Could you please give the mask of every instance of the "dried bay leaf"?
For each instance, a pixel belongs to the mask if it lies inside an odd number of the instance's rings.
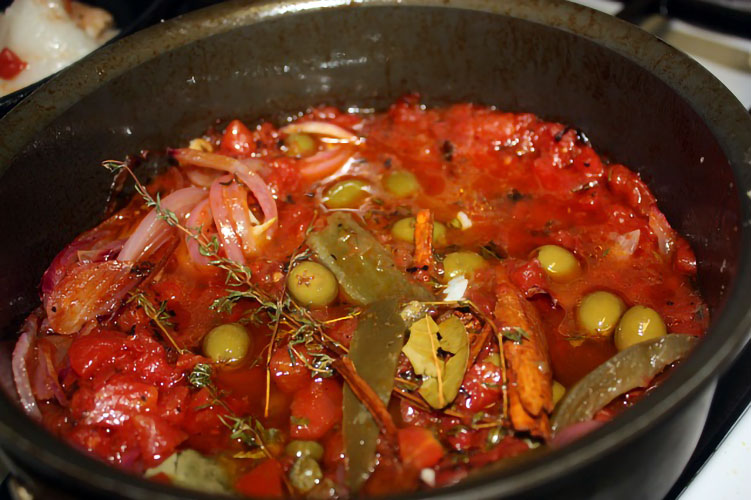
[[[438,409],[445,407],[452,402],[457,396],[466,372],[469,355],[469,348],[466,328],[457,317],[452,316],[439,325],[428,315],[416,321],[410,326],[410,338],[402,350],[408,358],[416,374],[423,376],[423,381],[418,392],[431,407]],[[454,354],[447,360],[443,359],[438,351],[439,347],[444,352]]]

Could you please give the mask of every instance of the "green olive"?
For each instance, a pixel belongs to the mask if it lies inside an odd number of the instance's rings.
[[[293,465],[290,470],[289,475],[290,482],[292,486],[301,492],[306,493],[312,489],[315,485],[319,483],[323,476],[321,469],[317,461],[310,457],[306,456],[298,459]]]
[[[617,296],[612,293],[605,291],[596,291],[585,296],[582,300],[577,310],[577,319],[580,327],[585,335],[599,337],[605,337],[610,335],[616,327],[618,322],[626,308],[625,303]]]
[[[324,452],[322,445],[314,441],[294,440],[289,442],[285,448],[286,455],[295,458],[299,458],[307,456],[319,461],[322,457]]]
[[[420,187],[418,180],[411,172],[404,170],[396,170],[390,173],[389,173],[385,180],[385,186],[388,191],[395,196],[401,198],[408,197],[419,191]]]
[[[554,406],[557,405],[560,400],[565,396],[566,392],[566,388],[561,384],[558,381],[554,380],[552,389],[553,403]]]
[[[300,303],[306,306],[325,306],[333,302],[336,298],[338,294],[338,284],[334,275],[325,267],[318,263],[310,261],[306,261],[298,264],[290,271],[287,284],[289,292]]]
[[[204,354],[215,362],[225,362],[232,363],[241,360],[248,352],[250,345],[250,338],[245,329],[242,325],[235,323],[229,323],[214,328],[203,338],[203,350]]]
[[[316,144],[314,139],[310,135],[302,133],[292,133],[283,140],[286,147],[286,152],[287,156],[296,157],[304,157],[309,156],[315,152],[316,148]]]
[[[576,277],[580,271],[580,265],[577,259],[572,252],[562,247],[555,245],[544,245],[537,250],[537,258],[543,268],[552,280],[561,282],[570,280]]]
[[[451,252],[446,255],[443,262],[444,270],[444,279],[447,281],[457,276],[471,277],[477,271],[487,266],[487,262],[478,253],[467,251]]]
[[[623,315],[617,327],[614,337],[615,345],[619,351],[623,350],[635,344],[651,339],[657,338],[666,335],[667,331],[666,325],[660,315],[655,310],[645,306],[640,305],[636,305],[627,310]]]
[[[342,487],[337,485],[336,483],[329,478],[323,478],[315,487],[308,492],[305,498],[308,500],[329,500],[333,498],[343,498],[346,496],[342,490]]]
[[[355,208],[359,206],[364,199],[368,196],[367,183],[356,179],[350,179],[342,181],[336,183],[329,188],[324,195],[323,200],[324,204],[329,208],[335,209],[340,208]]]
[[[396,239],[411,243],[414,243],[415,219],[414,217],[408,217],[397,221],[391,229],[392,235]],[[446,226],[440,222],[435,221],[433,225],[433,245],[437,247],[444,246],[446,245]]]

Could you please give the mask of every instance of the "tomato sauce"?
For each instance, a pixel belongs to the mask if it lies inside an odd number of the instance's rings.
[[[295,148],[314,147],[307,155],[291,155],[289,135],[266,121],[254,127],[234,119],[223,132],[209,132],[190,147],[250,165],[272,193],[277,215],[269,218],[261,196],[250,188],[239,200],[257,229],[263,220],[274,224],[273,234],[254,252],[249,233],[241,233],[233,208],[241,185],[237,179],[216,182],[219,175],[197,160],[173,166],[147,186],[148,195],[164,200],[175,191],[194,186],[216,216],[213,193],[219,192],[228,208],[252,287],[271,297],[286,297],[286,277],[299,258],[308,259],[306,236],[325,227],[328,215],[339,210],[349,213],[392,255],[399,272],[440,295],[446,255],[461,250],[482,255],[483,265],[468,274],[465,295],[477,310],[462,310],[462,321],[499,322],[499,290],[506,285],[517,293],[532,328],[538,329],[545,363],[539,368],[547,385],[554,381],[568,388],[617,352],[612,333],[598,337],[583,333],[576,313],[584,296],[598,290],[619,296],[625,306],[644,305],[660,315],[668,332],[701,335],[709,324],[707,309],[694,284],[696,265],[689,244],[671,229],[639,174],[599,156],[581,131],[526,114],[509,113],[466,103],[430,110],[408,95],[382,114],[354,114],[327,107],[316,108],[294,121],[332,124],[361,138],[353,142],[320,133],[301,133]],[[206,263],[226,256],[225,238],[214,256],[199,263],[180,230],[170,229],[141,264],[146,276],[100,313],[88,316],[70,332],[60,332],[59,320],[42,313],[33,351],[26,356],[34,393],[45,426],[75,446],[123,469],[143,475],[180,450],[193,449],[222,467],[224,490],[250,496],[350,496],[343,425],[343,394],[347,383],[329,368],[320,350],[285,337],[284,319],[277,325],[262,302],[246,294],[224,309],[216,304],[233,289],[226,265]],[[411,362],[401,353],[396,371],[401,397],[392,396],[386,408],[397,429],[397,446],[390,448],[384,435],[378,440],[375,469],[361,488],[363,494],[383,494],[455,483],[474,469],[546,443],[550,431],[521,430],[505,413],[524,392],[507,394],[506,372],[512,386],[524,383],[524,373],[509,352],[513,340],[498,344],[491,335],[476,347],[454,401],[444,410],[427,407],[414,390],[421,383]],[[47,315],[64,298],[92,288],[98,276],[73,283],[84,253],[96,262],[113,262],[123,241],[134,236],[140,220],[151,210],[138,195],[125,209],[71,245],[82,250],[57,257],[58,268],[44,277],[43,294]],[[341,289],[332,304],[309,308],[310,320],[322,325],[326,336],[347,349],[358,331],[360,310]],[[422,268],[413,243],[402,241],[392,232],[396,221],[423,210],[445,226],[445,236],[433,237],[431,269]],[[235,363],[216,363],[210,356],[205,337],[216,326],[241,323],[249,338],[247,350]],[[555,245],[573,254],[580,269],[573,279],[553,279],[537,256],[542,245]],[[331,185],[357,179],[363,190],[352,206],[335,210],[326,205]],[[298,473],[304,458],[288,451],[291,441],[317,442],[312,486]],[[384,186],[390,173],[411,172],[419,187],[408,196],[396,196]],[[527,415],[546,422],[553,406]],[[211,367],[209,383],[197,378],[205,366]],[[181,483],[160,471],[154,479]],[[521,347],[534,340],[534,335],[516,340]],[[217,234],[209,218],[206,235]]]

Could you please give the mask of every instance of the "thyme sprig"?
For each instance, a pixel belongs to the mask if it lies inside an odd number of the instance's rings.
[[[268,430],[258,421],[250,417],[240,417],[221,399],[219,391],[214,383],[212,378],[213,372],[211,365],[204,363],[197,363],[187,378],[189,382],[193,387],[207,390],[212,398],[212,403],[220,406],[226,411],[228,415],[219,415],[220,422],[231,431],[230,439],[238,439],[251,449],[257,449],[264,455],[271,458],[272,456],[266,445],[266,439],[275,435],[277,431],[273,429]]]
[[[325,334],[322,323],[315,319],[308,311],[291,300],[286,290],[286,274],[294,264],[309,257],[310,253],[302,248],[302,244],[296,250],[285,269],[284,287],[281,293],[275,297],[251,282],[252,274],[250,267],[218,254],[221,246],[216,236],[210,238],[198,228],[189,228],[182,224],[174,212],[162,206],[160,197],[151,195],[126,163],[111,160],[103,162],[103,166],[113,173],[127,172],[134,181],[136,190],[144,200],[147,206],[154,209],[157,217],[183,233],[185,237],[196,241],[201,255],[209,259],[209,264],[226,272],[225,282],[228,287],[226,295],[215,300],[209,308],[218,312],[230,313],[236,304],[242,300],[248,299],[257,302],[260,307],[255,313],[256,317],[265,313],[274,325],[271,342],[267,347],[267,373],[272,352],[282,324],[286,327],[285,334],[289,336],[292,342],[308,344],[314,342],[340,355],[346,352],[339,344]],[[317,366],[306,361],[306,366],[311,365],[317,372],[328,371],[331,361],[331,357],[318,356]],[[267,374],[266,409],[265,414],[268,414],[268,403],[271,377]],[[315,215],[306,229],[306,235],[312,231]]]
[[[138,306],[142,308],[144,312],[160,331],[164,338],[166,338],[176,351],[181,354],[186,353],[185,349],[181,347],[170,333],[168,328],[175,328],[171,320],[171,316],[166,307],[166,301],[161,301],[158,307],[155,306],[143,291],[132,292],[126,303],[135,302]]]

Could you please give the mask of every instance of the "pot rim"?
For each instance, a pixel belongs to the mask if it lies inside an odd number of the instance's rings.
[[[707,125],[726,156],[735,177],[740,210],[740,260],[727,300],[697,350],[654,392],[654,396],[617,417],[612,423],[565,447],[525,459],[491,475],[465,480],[451,487],[408,495],[412,498],[445,498],[470,491],[474,498],[488,498],[519,493],[560,478],[595,460],[604,453],[632,442],[685,405],[693,394],[712,384],[740,352],[751,331],[751,313],[744,296],[751,287],[751,163],[751,118],[741,104],[718,80],[694,60],[637,27],[592,9],[560,0],[532,0],[520,3],[515,0],[322,0],[297,0],[253,2],[239,0],[213,6],[157,25],[96,51],[49,81],[0,121],[0,130],[11,131],[0,138],[0,176],[8,169],[14,155],[39,131],[79,100],[106,82],[152,58],[207,37],[273,19],[320,10],[390,7],[423,7],[479,11],[519,19],[576,35],[619,54],[650,72],[685,100]],[[4,393],[0,399],[0,444],[23,462],[32,461],[46,475],[63,473],[67,481],[82,482],[119,497],[137,495],[157,499],[217,497],[142,480],[77,451],[32,423]],[[153,40],[159,40],[159,50],[155,50]],[[28,123],[33,115],[34,125]]]

